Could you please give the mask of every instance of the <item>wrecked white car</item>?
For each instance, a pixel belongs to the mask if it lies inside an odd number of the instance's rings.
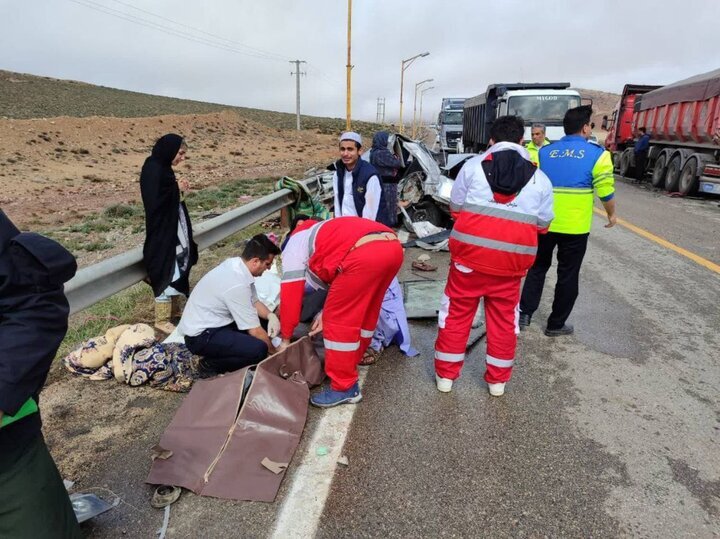
[[[403,221],[407,229],[412,231],[408,218],[413,222],[427,221],[440,228],[449,228],[451,223],[449,207],[451,190],[456,176],[465,161],[477,154],[450,154],[446,165],[441,168],[433,155],[423,143],[398,134],[390,134],[387,148],[400,158],[403,166],[399,171],[400,181],[398,182],[399,200],[406,203],[403,213]],[[307,172],[306,177],[315,177],[321,182],[325,191],[332,191],[332,177],[335,166],[333,162],[323,171],[313,169]],[[364,152],[362,158],[369,161],[369,152]]]

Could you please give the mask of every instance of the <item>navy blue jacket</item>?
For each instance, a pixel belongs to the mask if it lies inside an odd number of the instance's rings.
[[[20,233],[0,209],[0,410],[7,415],[15,415],[23,404],[30,398],[37,400],[45,381],[52,361],[67,331],[69,307],[63,288],[64,283],[74,276],[77,266],[73,255],[55,241],[35,233]],[[34,413],[0,429],[0,463],[21,451],[40,434],[41,422],[39,413]]]
[[[389,134],[383,130],[374,135],[372,148],[370,154],[370,162],[380,174],[381,178],[384,183],[398,183],[400,178],[397,173],[402,166],[400,159],[391,152],[387,147],[389,138]]]
[[[634,153],[637,154],[648,151],[649,145],[650,135],[646,133],[639,138],[634,147]]]
[[[380,176],[375,168],[369,163],[359,158],[352,172],[352,192],[355,208],[358,216],[362,217],[362,213],[365,205],[365,196],[367,184],[372,176],[377,176],[380,182]],[[344,195],[344,179],[346,172],[345,164],[339,159],[335,164],[338,181],[338,199],[342,205]],[[376,221],[383,223],[388,222],[387,210],[383,191],[381,191],[380,200]],[[337,214],[340,208],[335,208]]]

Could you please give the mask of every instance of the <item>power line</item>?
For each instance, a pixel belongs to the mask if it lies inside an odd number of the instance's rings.
[[[345,90],[345,82],[340,82],[340,80],[332,77],[321,70],[313,64],[308,62],[307,65],[309,70],[313,71],[327,82],[331,84],[339,87]]]
[[[220,36],[188,25],[163,16],[158,14],[119,0],[111,0],[114,2],[149,15],[195,32],[223,41],[235,46],[248,49],[255,52],[271,57],[280,61],[286,61],[288,58],[279,54],[247,45],[243,43]]]
[[[131,23],[158,31],[184,40],[220,50],[264,60],[282,62],[295,62],[277,53],[250,46],[171,19],[120,0],[109,0],[121,5],[174,25],[179,28],[174,28],[162,23],[158,22],[111,7],[93,0],[68,0],[76,4]],[[343,89],[345,85],[313,64],[307,63],[308,71],[311,70],[327,83]],[[359,93],[364,99],[369,100],[369,96]]]
[[[115,9],[89,0],[69,0],[69,1],[123,20],[149,28],[190,41],[218,49],[239,54],[266,60],[279,61],[288,61],[284,59],[271,57],[266,54],[262,54],[251,52],[241,50],[235,47],[218,42],[217,39],[210,39],[196,36],[184,31],[168,27]]]

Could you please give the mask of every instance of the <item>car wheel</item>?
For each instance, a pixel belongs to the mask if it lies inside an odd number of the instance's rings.
[[[447,228],[447,218],[432,200],[425,200],[407,208],[406,212],[412,221],[412,222],[427,221],[436,226],[442,228]],[[412,224],[408,222],[404,214],[403,217],[403,224],[408,231],[413,232]]]

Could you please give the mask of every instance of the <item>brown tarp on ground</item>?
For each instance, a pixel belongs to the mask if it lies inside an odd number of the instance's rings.
[[[283,351],[259,363],[253,374],[248,368],[215,378],[197,381],[162,436],[159,446],[172,452],[170,459],[154,459],[147,483],[181,486],[198,494],[236,500],[273,502],[285,473],[276,474],[261,465],[264,457],[278,463],[289,463],[299,442],[306,420],[310,386],[320,384],[324,376],[321,362],[310,340],[304,337]],[[252,382],[241,407],[242,396],[246,378],[252,375]]]

